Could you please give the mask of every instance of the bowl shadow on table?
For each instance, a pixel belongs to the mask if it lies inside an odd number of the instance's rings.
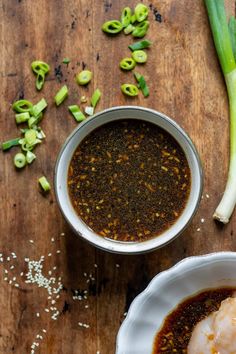
[[[191,229],[190,227],[178,238],[164,247],[149,253],[138,255],[122,255],[110,253],[97,249],[80,238],[73,231],[67,227],[65,242],[65,251],[66,255],[65,262],[66,270],[65,277],[66,287],[69,289],[77,289],[84,281],[84,274],[92,274],[95,280],[93,283],[89,284],[89,296],[96,298],[109,296],[110,299],[120,297],[119,304],[122,315],[127,311],[131,303],[136,296],[145,289],[152,278],[159,272],[167,269],[180,260],[186,257],[191,240],[189,236]]]

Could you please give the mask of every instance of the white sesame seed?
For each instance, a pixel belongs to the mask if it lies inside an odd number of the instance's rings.
[[[5,274],[8,274],[8,270],[4,269],[6,270],[4,270]]]
[[[4,281],[7,281],[9,279],[6,277],[5,276]]]
[[[10,269],[14,269],[14,265],[13,264],[10,268]]]
[[[100,351],[97,351],[96,354],[100,354]]]
[[[49,309],[45,308],[45,312],[49,312]]]
[[[51,303],[53,305],[57,302],[54,300],[52,300]]]
[[[10,261],[10,257],[7,257],[7,261],[9,262]]]
[[[29,262],[29,258],[25,258],[25,260],[24,258],[25,262]]]
[[[3,257],[0,257],[0,262],[3,262],[4,261]]]
[[[64,236],[65,236],[65,233],[63,232],[59,235]]]
[[[47,332],[46,329],[42,329],[42,330],[45,334]]]
[[[87,277],[87,273],[83,273],[84,277]]]
[[[206,198],[209,199],[209,194],[206,194]]]
[[[99,266],[96,264],[94,264],[94,267],[97,268]]]
[[[125,318],[127,316],[127,312],[126,311],[123,315]]]
[[[119,268],[121,266],[118,264],[116,264],[116,268]]]
[[[204,223],[205,221],[205,219],[203,217],[201,220],[201,223]]]
[[[57,250],[56,253],[59,254],[62,252],[59,250]]]
[[[85,309],[89,308],[89,305],[85,305]]]
[[[30,239],[29,242],[33,244],[34,242],[34,240]]]
[[[51,238],[51,242],[54,242],[56,240],[53,238]]]
[[[36,313],[36,316],[39,317],[40,317],[40,313]]]
[[[197,228],[197,232],[198,232],[202,229],[199,228]]]
[[[11,281],[10,279],[9,284],[12,284],[12,280]]]
[[[15,287],[19,287],[19,284],[17,283],[16,282]]]
[[[52,253],[48,253],[48,257],[51,257],[52,255]]]
[[[21,271],[20,276],[24,276],[24,273],[22,272]]]
[[[56,270],[58,268],[55,266],[54,265],[53,270]]]
[[[11,280],[16,281],[16,277],[12,277],[14,278]]]

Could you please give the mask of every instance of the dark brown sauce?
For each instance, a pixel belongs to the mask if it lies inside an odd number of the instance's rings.
[[[72,158],[68,173],[68,188],[71,201],[78,215],[91,229],[101,236],[120,241],[143,241],[158,235],[168,228],[179,218],[188,200],[191,180],[189,165],[182,149],[173,137],[168,133],[154,124],[140,120],[128,119],[108,123],[91,132],[79,145]]]
[[[159,353],[171,354],[175,353],[178,354],[187,353],[187,347],[190,340],[193,329],[196,324],[213,312],[218,310],[222,301],[227,298],[232,296],[236,289],[234,288],[223,288],[219,289],[207,290],[184,301],[171,313],[166,318],[162,328],[156,336],[154,344],[153,354],[161,354]]]

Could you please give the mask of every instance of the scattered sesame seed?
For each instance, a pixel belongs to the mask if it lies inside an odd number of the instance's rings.
[[[56,270],[58,268],[55,266],[54,265],[53,270]]]
[[[8,278],[6,277],[5,276],[4,281],[8,281]]]
[[[52,255],[52,253],[48,253],[48,257],[51,257]]]
[[[89,308],[89,305],[85,305],[85,307],[84,305],[85,309]]]
[[[120,264],[116,264],[116,268],[119,268],[120,266]]]
[[[10,279],[9,284],[12,284],[12,280],[11,281]]]
[[[47,332],[46,329],[42,329],[42,330],[45,334]]]
[[[3,257],[0,257],[0,261],[3,262],[4,261]]]
[[[202,229],[199,228],[197,228],[197,232],[198,232]]]
[[[16,282],[15,287],[19,287],[19,284],[17,283]]]
[[[65,233],[63,232],[59,235],[64,236],[65,236]]]
[[[11,253],[13,258],[17,258],[16,254],[13,252]]]
[[[127,316],[127,312],[126,311],[123,315],[125,318]]]
[[[94,264],[94,267],[97,268],[99,266],[96,264]]]
[[[87,273],[83,273],[84,277],[87,277]]]
[[[14,278],[11,280],[16,281],[16,277],[12,277]]]
[[[49,312],[49,309],[45,308],[45,312]]]
[[[10,257],[7,257],[7,261],[9,262],[10,261]]]
[[[36,316],[39,317],[40,317],[40,313],[36,313]]]
[[[51,238],[51,242],[54,242],[56,240],[53,238]]]
[[[204,223],[205,221],[205,219],[203,217],[201,220],[201,223]]]
[[[33,244],[34,242],[34,240],[30,239],[29,242]]]
[[[209,194],[206,194],[206,198],[209,199],[210,195],[209,197]]]
[[[51,303],[53,305],[57,302],[54,300],[52,300]]]
[[[8,270],[4,269],[6,270],[4,270],[5,274],[8,274]]]
[[[10,268],[10,269],[14,269],[14,265],[13,264]]]
[[[25,258],[25,260],[24,258],[25,262],[29,263],[27,262],[29,262],[29,258]]]
[[[24,276],[24,273],[22,272],[21,271],[20,276]]]
[[[62,252],[59,250],[57,250],[56,253],[59,254]]]

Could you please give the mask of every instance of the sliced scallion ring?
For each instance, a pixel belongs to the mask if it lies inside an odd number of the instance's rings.
[[[148,30],[149,26],[149,21],[145,20],[146,21],[141,22],[135,26],[134,30],[132,32],[132,36],[135,37],[141,38],[145,36]]]
[[[30,116],[29,112],[25,112],[23,113],[19,113],[15,115],[15,118],[16,124],[20,124],[25,122],[29,120]]]
[[[134,10],[134,11],[136,18],[137,21],[140,22],[144,21],[148,16],[149,10],[147,6],[143,4],[139,3],[140,4],[137,4]]]
[[[121,17],[121,22],[123,26],[123,27],[127,27],[130,23],[131,21],[132,11],[130,7],[126,7],[122,10]]]
[[[139,92],[138,87],[132,84],[125,84],[121,85],[121,90],[124,94],[128,96],[133,97],[137,96]]]
[[[102,26],[102,30],[107,33],[110,34],[118,34],[123,28],[123,26],[121,22],[117,20],[113,20],[105,22]]]
[[[30,101],[26,100],[19,100],[15,102],[14,102],[12,106],[12,108],[15,112],[20,113],[29,112],[33,106],[33,105]]]
[[[78,84],[84,86],[82,85],[86,85],[91,81],[92,77],[92,72],[88,70],[85,70],[81,71],[81,72],[77,74],[76,79],[76,80]]]
[[[125,58],[121,60],[120,63],[120,68],[127,71],[131,70],[135,67],[136,63],[134,59],[132,58]]]
[[[14,163],[15,167],[20,169],[24,167],[26,164],[26,158],[24,154],[22,153],[17,153],[14,157]]]

